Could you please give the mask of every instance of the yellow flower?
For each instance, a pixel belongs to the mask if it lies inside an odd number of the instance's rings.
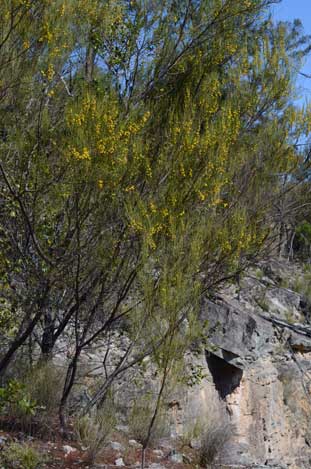
[[[203,201],[206,199],[206,195],[200,191],[199,191],[198,195],[200,200]]]
[[[89,151],[85,146],[82,150],[83,151],[79,151],[75,148],[72,148],[71,151],[72,156],[75,158],[79,160],[90,160],[91,158]]]
[[[48,67],[46,74],[45,74],[48,80],[51,81],[53,78],[55,74],[54,68],[52,64],[49,64]]]
[[[65,5],[64,4],[60,7],[59,12],[59,13],[61,17],[64,16],[65,10]]]
[[[152,202],[150,204],[150,209],[152,213],[156,213],[157,211],[156,205]]]

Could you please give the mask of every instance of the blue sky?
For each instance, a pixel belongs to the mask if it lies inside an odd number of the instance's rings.
[[[281,4],[274,5],[272,8],[273,15],[275,19],[282,20],[288,20],[290,21],[296,18],[300,19],[304,25],[305,33],[311,35],[311,0],[282,0]],[[299,96],[302,101],[305,101],[305,99],[311,100],[311,79],[300,77],[299,80]],[[306,60],[302,71],[310,75],[311,75],[311,52],[309,56]]]

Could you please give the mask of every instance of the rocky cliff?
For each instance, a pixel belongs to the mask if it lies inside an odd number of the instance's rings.
[[[219,406],[219,412],[225,410],[232,429],[230,437],[219,454],[215,467],[228,468],[282,468],[299,469],[311,467],[311,330],[309,323],[309,312],[308,283],[309,275],[301,271],[299,267],[282,262],[262,263],[260,268],[249,271],[237,285],[228,286],[213,299],[205,299],[202,305],[202,320],[208,319],[209,328],[209,342],[205,357],[201,357],[201,363],[207,367],[208,372],[205,380],[191,392],[187,399],[187,408],[182,419],[185,423],[195,408],[202,413],[205,408],[207,416],[212,402]]]
[[[236,282],[202,301],[201,314],[202,324],[207,324],[205,344],[189,352],[186,361],[190,369],[200,370],[201,378],[199,383],[183,387],[179,385],[166,396],[166,409],[170,422],[170,437],[167,451],[173,451],[176,447],[183,462],[183,450],[177,442],[181,440],[199,452],[205,443],[213,452],[210,468],[227,469],[311,469],[311,327],[309,319],[311,312],[311,274],[309,270],[303,271],[301,266],[278,261],[268,261],[249,271]],[[130,414],[133,401],[143,395],[147,389],[157,392],[157,372],[147,358],[144,371],[133,368],[116,381],[114,391],[118,397],[121,410],[121,428],[126,428],[130,422],[122,417]],[[84,358],[86,366],[93,370],[93,378],[102,375],[105,346],[99,344],[96,350],[91,350]],[[112,366],[126,348],[126,335],[118,338],[106,367]],[[171,459],[159,463],[159,468],[173,467]],[[193,458],[185,466],[198,467]],[[174,467],[186,467],[174,461]],[[132,383],[138,383],[136,390]],[[132,391],[127,388],[130,382]]]

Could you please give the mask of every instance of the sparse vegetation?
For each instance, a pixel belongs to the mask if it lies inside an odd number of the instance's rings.
[[[53,433],[53,427],[52,423],[56,416],[62,390],[63,376],[62,372],[54,366],[52,362],[47,363],[40,363],[36,366],[25,373],[20,375],[20,380],[10,380],[7,385],[0,389],[0,407],[2,407],[2,414],[6,416],[7,428],[24,431],[30,434],[42,435],[46,438]]]
[[[298,275],[294,280],[292,287],[292,289],[303,296],[307,302],[311,304],[311,275],[310,271],[306,270],[302,275]]]
[[[0,459],[1,463],[5,465],[4,467],[8,469],[39,469],[40,465],[46,460],[36,449],[31,446],[24,443],[12,443],[0,452]]]
[[[189,445],[195,442],[195,445],[198,449],[198,463],[205,467],[209,467],[222,453],[226,444],[232,436],[234,429],[220,403],[211,401],[209,410],[204,412],[197,417],[192,424],[186,428],[182,437],[183,443]]]
[[[37,411],[37,406],[31,395],[27,391],[26,387],[22,382],[15,380],[10,380],[6,385],[0,388],[0,406],[1,414],[5,417],[8,427],[13,429],[17,429],[31,433],[33,418]]]
[[[26,391],[32,398],[44,413],[48,420],[57,410],[61,396],[64,378],[64,374],[61,368],[56,367],[52,361],[40,363],[29,371],[24,377],[23,382]]]
[[[295,322],[295,318],[292,311],[288,310],[284,313],[286,321],[290,324],[294,324]]]
[[[257,268],[255,272],[255,275],[258,280],[260,280],[264,277],[264,273],[262,269],[258,268]]]
[[[210,465],[215,461],[218,456],[221,456],[221,454],[229,440],[232,435],[233,428],[228,422],[224,421],[214,421],[207,425],[207,428],[203,428],[203,433],[201,437],[201,443],[199,459],[201,465],[206,466]]]
[[[269,312],[269,305],[265,297],[266,296],[262,296],[256,299],[257,306],[258,305],[263,311],[268,312]]]
[[[154,411],[155,401],[149,397],[138,397],[131,407],[128,417],[130,432],[131,436],[140,443],[144,442],[147,436],[150,423]],[[169,424],[166,410],[162,408],[161,409],[157,416],[151,432],[149,444],[153,445],[161,438],[169,436]]]
[[[87,461],[91,464],[95,463],[96,458],[103,449],[114,429],[116,424],[116,414],[114,406],[111,400],[107,398],[107,400],[100,409],[98,409],[90,415],[87,415],[77,418],[74,425],[77,438],[83,450],[85,450],[87,455]]]

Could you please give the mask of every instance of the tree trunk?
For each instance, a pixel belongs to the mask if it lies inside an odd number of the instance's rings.
[[[63,390],[63,392],[59,408],[59,418],[61,429],[61,431],[64,436],[66,435],[67,427],[66,409],[67,401],[73,386],[76,374],[79,357],[82,349],[77,348],[74,356],[67,370],[67,373]]]
[[[28,326],[25,330],[21,335],[14,339],[10,346],[8,351],[5,354],[0,361],[0,377],[2,377],[11,361],[15,353],[26,341],[33,331],[40,318],[43,312],[39,311],[34,317],[31,321]]]
[[[55,319],[52,314],[51,310],[48,309],[44,315],[44,328],[41,343],[41,347],[42,359],[47,361],[51,358],[53,349],[55,344],[54,329],[55,331]]]
[[[94,47],[90,43],[87,49],[86,53],[85,72],[85,77],[87,82],[91,83],[93,80],[94,71],[95,55],[95,51]]]

